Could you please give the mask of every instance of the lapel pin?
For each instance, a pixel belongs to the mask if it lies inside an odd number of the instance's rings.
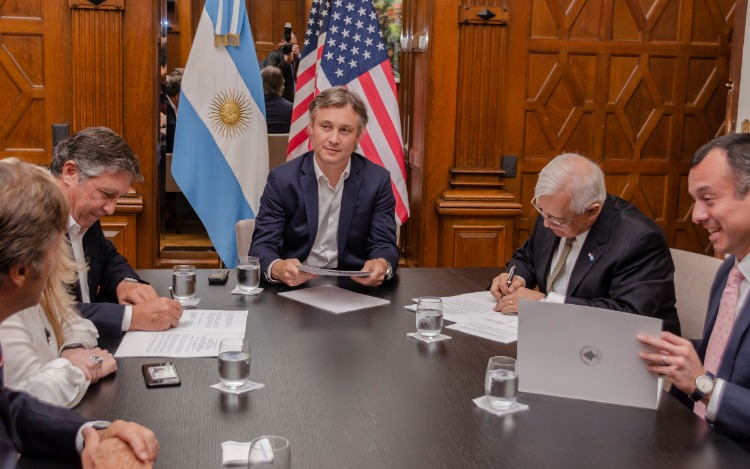
[[[592,253],[588,253],[589,260],[593,262],[594,260],[594,255]]]

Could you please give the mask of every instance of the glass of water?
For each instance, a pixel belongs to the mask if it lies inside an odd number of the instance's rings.
[[[183,304],[187,301],[194,299],[196,292],[196,274],[195,267],[191,265],[177,265],[173,267],[172,282],[172,292],[174,299]]]
[[[436,297],[420,297],[417,302],[416,315],[416,323],[417,333],[422,337],[431,339],[437,337],[441,332],[443,324],[443,307],[441,298]]]
[[[250,354],[249,341],[245,339],[233,338],[221,340],[219,348],[218,361],[218,366],[221,383],[225,386],[234,389],[242,386],[247,382],[250,372]]]
[[[263,467],[287,469],[290,468],[290,462],[291,458],[290,445],[288,440],[279,436],[262,436],[252,440],[250,444],[249,459],[249,468],[259,468]]]
[[[505,409],[509,408],[517,401],[519,377],[516,368],[516,361],[513,357],[496,356],[489,359],[485,380],[485,393],[488,403],[493,407],[497,409]]]
[[[258,257],[248,256],[238,257],[237,270],[237,279],[240,290],[247,292],[251,292],[258,288],[260,280],[260,265]]]

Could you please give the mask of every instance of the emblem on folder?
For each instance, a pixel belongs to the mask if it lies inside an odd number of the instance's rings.
[[[592,345],[586,345],[580,349],[579,356],[580,360],[585,364],[589,366],[593,366],[597,365],[601,362],[602,358],[602,354],[600,350],[596,347]]]

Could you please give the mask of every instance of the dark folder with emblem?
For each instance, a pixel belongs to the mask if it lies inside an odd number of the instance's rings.
[[[530,301],[521,301],[519,308],[517,364],[520,391],[533,393],[656,409],[661,392],[658,377],[647,371],[643,361],[638,357],[638,352],[647,347],[636,340],[636,334],[641,333],[658,336],[662,327],[662,320],[628,313],[584,306]]]

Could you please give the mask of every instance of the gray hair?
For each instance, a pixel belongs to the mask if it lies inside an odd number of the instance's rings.
[[[45,169],[15,158],[0,159],[0,286],[4,281],[11,268],[18,265],[29,266],[35,274],[41,272],[47,259],[46,252],[58,235],[67,229],[68,205],[64,196],[50,175]]]
[[[366,105],[358,95],[352,91],[342,86],[337,86],[323,91],[314,98],[310,104],[308,109],[310,114],[310,122],[313,123],[320,109],[331,108],[343,108],[350,104],[359,118],[359,125],[358,134],[366,127],[368,120],[368,113]]]
[[[690,167],[693,168],[703,161],[709,152],[715,149],[721,149],[726,152],[727,160],[733,174],[735,185],[735,193],[738,199],[742,199],[746,196],[750,187],[750,134],[740,133],[731,133],[717,138],[709,142],[698,149],[691,161]]]
[[[80,184],[91,178],[99,176],[105,173],[126,173],[130,175],[133,182],[140,182],[144,180],[141,174],[139,161],[124,139],[111,130],[105,127],[89,127],[63,140],[55,147],[50,168],[51,173],[56,177],[61,177],[64,164],[68,161],[74,162],[80,175]]]
[[[561,191],[569,191],[571,195],[571,210],[580,214],[594,203],[604,203],[606,196],[606,192],[603,172],[598,166],[587,158],[576,153],[565,153],[558,156],[548,163],[539,174],[538,180],[535,189],[535,198],[552,195]]]

